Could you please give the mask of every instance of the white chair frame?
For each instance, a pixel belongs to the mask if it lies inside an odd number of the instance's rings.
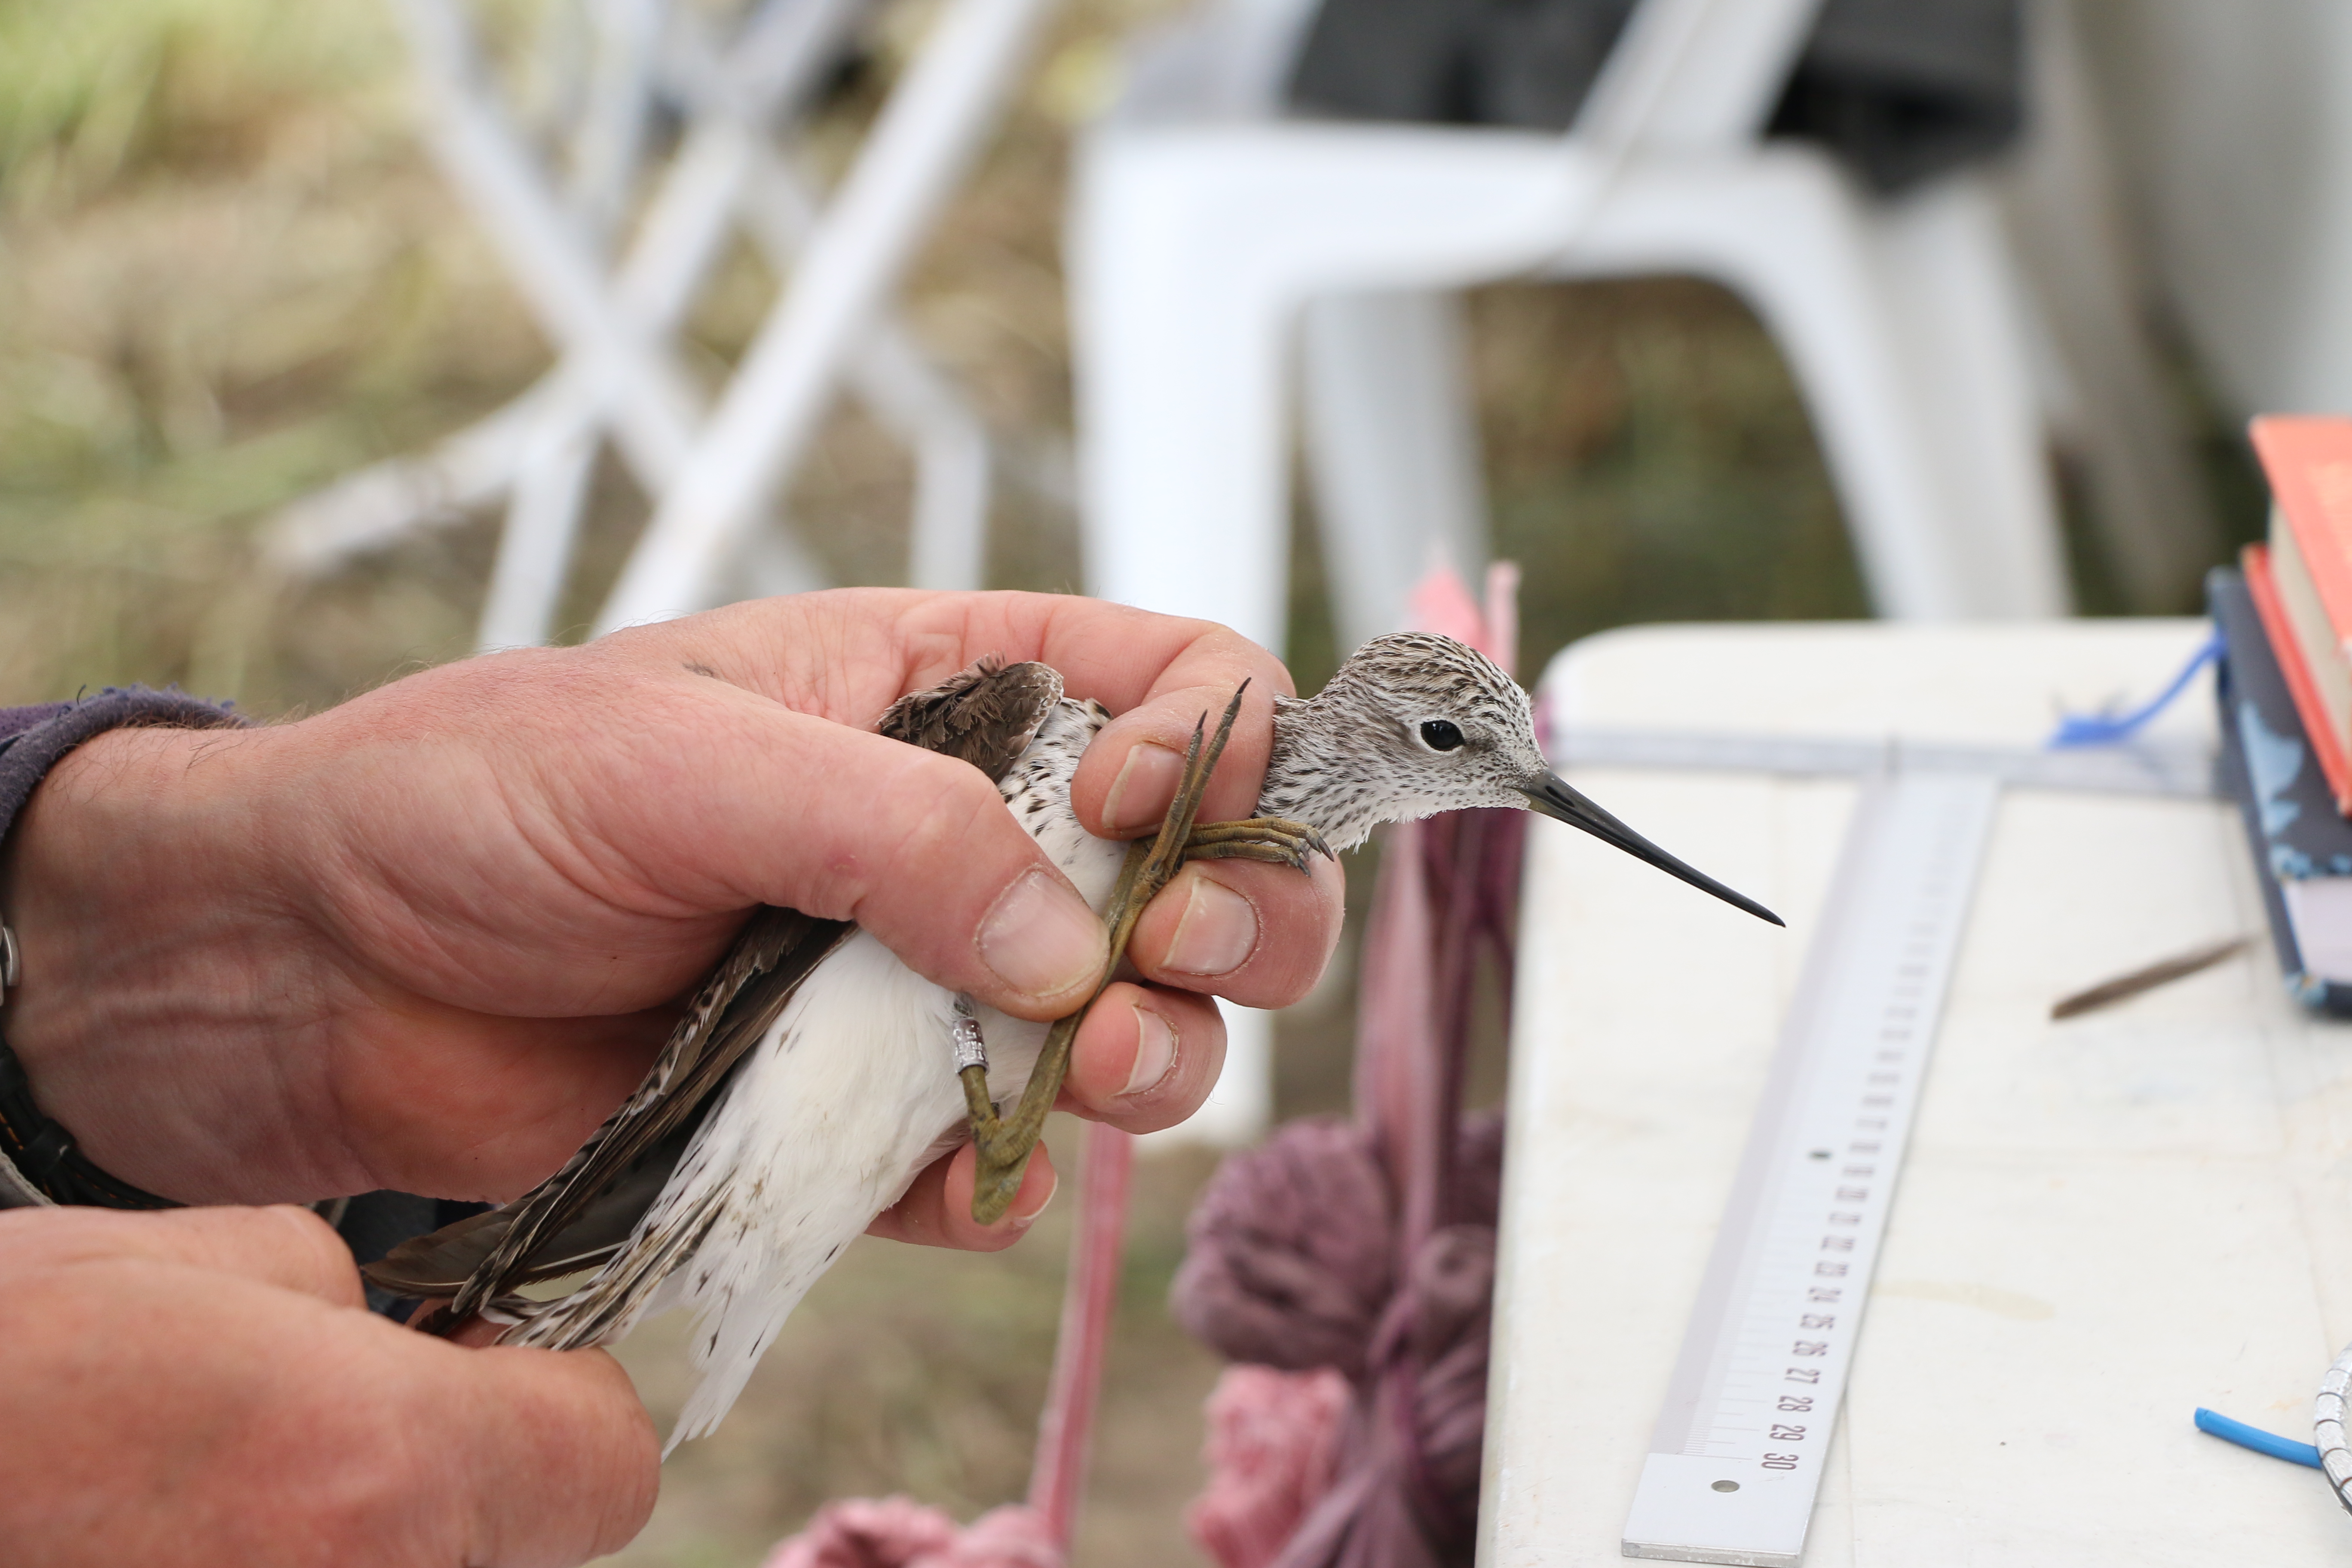
[[[834,199],[823,202],[769,130],[833,59],[863,0],[767,0],[723,51],[700,35],[691,9],[657,0],[595,0],[603,47],[585,93],[567,191],[534,156],[487,69],[457,0],[399,0],[426,101],[425,136],[448,179],[499,251],[529,307],[562,357],[532,389],[425,457],[378,464],[287,509],[269,528],[268,552],[281,570],[312,575],[417,527],[510,496],[479,638],[485,647],[543,642],[551,632],[598,443],[608,436],[656,510],[597,627],[687,612],[730,595],[725,570],[756,544],[772,586],[822,586],[824,575],[787,535],[761,525],[843,382],[915,453],[917,477],[908,579],[920,586],[979,585],[993,456],[985,426],[887,313],[889,293],[1001,104],[1043,9],[1043,0],[953,0]],[[714,408],[672,346],[680,322],[738,223],[786,281],[743,369]],[[638,174],[644,121],[656,85],[667,85],[688,104],[689,127],[624,257],[609,265],[604,252]],[[681,542],[676,503],[690,472],[689,516],[721,520]]]

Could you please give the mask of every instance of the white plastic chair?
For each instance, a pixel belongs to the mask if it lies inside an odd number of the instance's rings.
[[[1228,0],[1136,51],[1124,100],[1081,147],[1067,234],[1089,590],[1118,601],[1223,621],[1272,648],[1283,647],[1287,591],[1288,373],[1295,353],[1304,393],[1303,444],[1343,647],[1404,625],[1408,592],[1437,557],[1469,576],[1485,560],[1485,503],[1460,345],[1459,289],[1503,278],[1704,274],[1742,295],[1780,342],[1814,419],[1876,608],[1897,618],[2040,617],[2065,613],[2069,593],[2044,440],[2048,420],[2073,417],[2129,585],[2154,598],[2193,580],[2210,543],[2131,314],[2111,233],[2068,245],[2066,364],[2041,340],[1986,179],[1961,174],[1892,204],[1868,199],[1825,151],[1760,136],[1813,17],[1818,0],[1642,0],[1570,133],[1279,121],[1278,99],[1312,0]],[[1227,1068],[1208,1110],[1178,1132],[1231,1143],[1257,1137],[1271,1108],[1271,1017],[1229,1007]],[[2067,166],[2045,183],[2080,197],[2096,163],[2071,100]]]
[[[1283,638],[1287,503],[1286,371],[1294,323],[1301,323],[1309,457],[1341,634],[1351,640],[1393,627],[1434,543],[1466,571],[1478,565],[1482,505],[1453,334],[1454,291],[1496,279],[1696,273],[1718,279],[1751,303],[1787,353],[1826,451],[1875,605],[1903,619],[2062,615],[2070,598],[2045,457],[2031,325],[1983,181],[1960,174],[1894,204],[1869,201],[1825,151],[1760,137],[1818,0],[1643,0],[1570,133],[1275,121],[1262,117],[1283,68],[1234,61],[1297,33],[1290,0],[1238,1],[1141,61],[1128,101],[1087,138],[1069,228],[1084,522],[1092,590],[1114,599],[1222,620],[1276,647]]]

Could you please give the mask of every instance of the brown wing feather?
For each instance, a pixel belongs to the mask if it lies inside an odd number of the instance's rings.
[[[523,1285],[597,1265],[612,1257],[657,1195],[707,1102],[745,1052],[764,1035],[806,975],[855,928],[788,910],[762,906],[700,989],[641,1084],[554,1175],[515,1201],[403,1244],[362,1272],[380,1287],[411,1295],[456,1298],[446,1317],[453,1323]],[[1063,693],[1061,677],[1045,665],[983,660],[937,687],[898,700],[877,722],[878,733],[968,761],[996,781],[1014,763]]]
[[[453,1295],[479,1266],[512,1226],[515,1211],[509,1206],[476,1214],[397,1245],[383,1259],[360,1266],[364,1278],[379,1287],[404,1296],[446,1298]]]
[[[992,780],[1000,780],[1024,751],[1063,692],[1062,678],[1051,667],[1034,662],[1009,665],[985,658],[933,689],[901,698],[886,711],[877,727],[879,733],[971,763]]]
[[[760,908],[694,999],[640,1085],[556,1173],[516,1201],[401,1245],[363,1272],[382,1288],[421,1294],[458,1291],[452,1311],[459,1317],[533,1278],[545,1243],[572,1253],[562,1236],[636,1162],[693,1112],[782,1009],[799,983],[853,928],[846,922],[819,920],[792,910]],[[637,1207],[648,1206],[661,1184],[656,1180]]]

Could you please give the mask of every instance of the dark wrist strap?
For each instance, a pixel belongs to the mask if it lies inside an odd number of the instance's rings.
[[[58,1205],[149,1210],[183,1206],[108,1174],[80,1153],[70,1133],[41,1113],[32,1098],[29,1083],[16,1053],[0,1037],[0,1150],[26,1181]]]
[[[28,1079],[13,1048],[0,1036],[0,1152],[29,1184],[60,1205],[152,1210],[183,1206],[109,1175],[80,1153],[71,1135],[40,1111],[33,1098]],[[12,931],[0,923],[0,998],[17,979],[16,947]]]

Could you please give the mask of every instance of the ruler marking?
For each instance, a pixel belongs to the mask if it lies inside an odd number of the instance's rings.
[[[1796,1568],[1862,1323],[1868,1290],[2000,784],[1999,778],[1914,773],[1888,774],[1866,783],[1770,1070],[1623,1534],[1627,1556]]]

